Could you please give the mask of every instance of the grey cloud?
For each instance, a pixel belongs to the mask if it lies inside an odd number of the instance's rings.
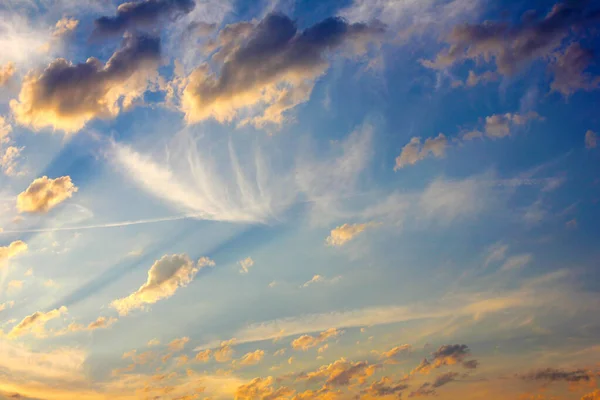
[[[520,378],[524,380],[537,381],[544,381],[551,382],[564,381],[572,383],[577,382],[588,382],[592,379],[588,371],[581,369],[572,370],[570,371],[562,369],[548,368],[530,372],[526,374],[520,375]]]
[[[132,28],[151,27],[165,19],[169,19],[174,20],[189,13],[195,8],[195,4],[194,0],[145,0],[138,2],[127,2],[120,5],[115,16],[104,16],[95,20],[95,25],[94,36],[103,36],[120,34],[125,31]]]
[[[442,374],[437,377],[436,378],[431,385],[433,388],[437,388],[456,380],[456,379],[460,374],[456,372],[448,372],[443,374]]]
[[[595,77],[590,73],[585,71],[594,63],[594,52],[589,49],[582,48],[579,43],[573,43],[566,48],[564,52],[557,54],[554,62],[552,63],[551,68],[554,76],[554,80],[551,84],[551,90],[559,92],[567,97],[579,90],[591,91],[600,87],[600,77]]]

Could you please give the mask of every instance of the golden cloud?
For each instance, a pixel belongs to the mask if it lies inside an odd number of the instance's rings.
[[[4,86],[12,77],[15,74],[16,70],[14,63],[10,62],[0,66],[0,86]]]
[[[253,352],[246,353],[239,361],[239,364],[244,365],[254,365],[260,362],[264,357],[265,353],[263,350],[258,349]]]
[[[20,240],[11,242],[8,246],[0,247],[0,268],[6,265],[7,261],[16,256],[27,251],[28,247],[26,243]]]
[[[198,271],[202,268],[215,265],[214,261],[204,257],[200,259],[197,263],[192,262],[186,254],[176,254],[174,255],[165,255],[154,263],[148,272],[148,277],[146,282],[137,290],[129,296],[115,300],[111,303],[111,307],[115,308],[121,315],[127,315],[130,311],[172,296],[180,287],[184,287],[191,282]]]
[[[367,228],[373,224],[368,223],[358,224],[348,224],[346,223],[331,230],[330,235],[326,239],[326,244],[330,246],[341,246],[353,239]]]
[[[8,334],[8,338],[15,338],[29,333],[37,337],[42,338],[46,336],[45,324],[49,321],[59,317],[67,312],[67,308],[64,306],[47,312],[36,312],[26,317],[14,327],[11,330]]]
[[[301,350],[305,351],[322,343],[331,338],[336,337],[344,333],[343,332],[334,328],[330,328],[316,336],[303,335],[298,338],[293,340],[291,344],[293,348],[297,350],[301,349]]]
[[[78,189],[71,180],[70,176],[65,176],[53,179],[44,176],[34,180],[25,191],[19,194],[17,198],[17,210],[21,213],[25,212],[30,213],[45,213],[72,196]]]

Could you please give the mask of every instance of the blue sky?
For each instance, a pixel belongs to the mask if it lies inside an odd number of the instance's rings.
[[[431,0],[264,1],[138,0],[132,2],[92,0],[0,0],[0,366],[0,399],[385,399],[436,397],[442,399],[600,399],[598,352],[600,296],[598,292],[600,194],[598,34],[599,6],[594,2]]]

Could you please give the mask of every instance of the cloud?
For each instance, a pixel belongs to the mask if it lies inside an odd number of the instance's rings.
[[[207,350],[202,350],[197,353],[195,357],[195,360],[201,362],[208,362],[210,359],[212,352],[212,350],[210,349],[205,349]]]
[[[430,385],[434,388],[437,388],[447,384],[448,383],[455,381],[458,376],[460,376],[460,374],[456,372],[447,372],[436,377],[432,384]]]
[[[461,344],[456,344],[452,345],[443,345],[433,352],[431,360],[425,359],[413,370],[413,373],[420,372],[418,373],[427,374],[433,370],[446,366],[467,362],[466,369],[473,369],[473,362],[466,361],[465,358],[470,355],[470,351],[467,345]]]
[[[221,342],[220,347],[213,352],[214,357],[215,361],[221,363],[226,362],[230,360],[234,352],[232,346],[236,343],[236,339],[229,339],[231,340]]]
[[[195,0],[143,0],[135,2],[127,2],[120,4],[114,17],[104,16],[95,20],[95,25],[94,36],[107,36],[119,34],[127,30],[143,28],[150,28],[167,19],[174,20],[193,11],[195,7]]]
[[[457,181],[434,180],[423,192],[418,201],[418,211],[423,219],[440,223],[448,223],[458,218],[473,216],[477,214],[483,207],[489,196],[489,190],[481,180],[474,178]]]
[[[363,390],[363,393],[376,398],[390,396],[395,395],[399,398],[401,398],[401,393],[408,388],[408,385],[402,381],[395,383],[392,378],[385,376],[378,381],[372,382],[370,386],[367,389]]]
[[[381,353],[380,358],[383,359],[394,360],[406,355],[410,353],[412,349],[412,346],[408,344],[404,344],[404,345],[394,347],[387,351]]]
[[[72,182],[70,176],[65,176],[53,179],[44,176],[34,180],[24,192],[20,193],[17,197],[17,210],[21,213],[45,213],[64,201],[72,197],[73,193],[77,192],[78,188]]]
[[[331,328],[318,334],[317,336],[303,335],[296,339],[291,342],[292,349],[305,351],[311,348],[317,346],[331,338],[334,338],[344,333],[344,331],[341,331],[335,328]]]
[[[42,338],[46,336],[45,323],[59,317],[67,312],[67,308],[63,306],[62,307],[45,312],[36,312],[26,317],[9,331],[7,336],[12,339],[27,334],[31,334],[39,338]]]
[[[275,380],[271,377],[263,378],[257,377],[247,384],[241,385],[238,387],[235,393],[235,400],[264,400],[285,398],[292,395],[294,391],[284,386],[276,389],[272,386]]]
[[[450,44],[449,48],[444,50],[438,54],[434,61],[428,61],[422,62],[425,66],[438,69],[445,68],[457,62],[469,59],[482,59],[489,60],[493,59],[499,72],[506,75],[515,73],[522,66],[536,59],[547,57],[562,44],[563,40],[569,35],[571,31],[591,25],[600,18],[597,10],[589,10],[586,2],[556,3],[548,14],[541,16],[536,12],[524,14],[518,23],[513,24],[502,22],[486,21],[480,24],[464,24],[456,26],[445,39]]]
[[[7,261],[16,256],[27,251],[28,247],[26,243],[20,240],[11,242],[8,246],[0,246],[0,269],[6,265]]]
[[[555,382],[560,381],[565,381],[570,383],[579,382],[588,382],[592,380],[589,372],[582,369],[568,371],[563,369],[547,368],[534,371],[524,374],[518,375],[522,380]]]
[[[9,136],[8,136],[12,131],[12,126],[8,123],[4,117],[0,116],[0,144],[4,144],[9,142],[10,140]]]
[[[509,257],[504,263],[500,269],[502,271],[508,271],[513,270],[520,269],[524,267],[532,261],[533,257],[531,254],[523,254]]]
[[[87,326],[82,324],[74,323],[69,324],[68,327],[60,331],[54,332],[54,334],[58,336],[63,335],[68,333],[86,331],[90,332],[99,329],[107,329],[119,320],[113,317],[109,318],[101,316],[95,320],[89,323]]]
[[[321,275],[314,275],[310,280],[304,283],[301,287],[308,287],[314,284],[321,283],[325,284],[327,283],[332,284],[338,282],[341,278],[341,276],[337,276],[330,279],[327,278]]]
[[[240,23],[227,27],[220,32],[218,40],[218,49],[211,58],[212,64],[218,66],[218,72],[212,72],[209,63],[202,64],[187,77],[183,86],[181,105],[189,124],[212,118],[220,122],[229,122],[243,113],[246,117],[241,123],[249,123],[259,127],[269,124],[282,124],[287,111],[309,99],[316,79],[330,67],[326,55],[343,47],[355,53],[363,51],[366,44],[383,31],[382,25],[368,25],[361,23],[350,24],[339,18],[329,18],[299,32],[294,21],[282,14],[269,14],[257,24]]]
[[[4,155],[0,153],[0,165],[5,175],[10,176],[14,176],[19,175],[18,166],[18,161],[21,157],[21,152],[25,147],[8,146],[4,151]]]
[[[326,238],[325,243],[329,246],[333,246],[337,247],[342,246],[348,242],[352,240],[366,229],[373,225],[369,223],[357,224],[348,224],[346,223],[331,230],[330,235]]]
[[[532,120],[544,120],[535,112],[531,111],[525,114],[516,113],[496,114],[486,117],[484,131],[486,136],[493,139],[502,138],[511,135],[511,131],[514,126],[521,126]]]
[[[182,351],[187,343],[190,341],[189,337],[181,337],[183,338],[179,338],[175,339],[168,344],[168,347],[169,351],[174,352]]]
[[[600,77],[596,77],[585,71],[594,63],[594,53],[591,49],[583,49],[579,43],[572,43],[561,53],[556,54],[550,68],[553,72],[554,78],[551,84],[551,90],[556,91],[567,97],[580,90],[589,91],[600,88]]]
[[[239,363],[241,365],[247,366],[248,365],[254,365],[259,363],[264,357],[265,353],[263,350],[257,349],[256,351],[247,353],[242,357],[240,358]]]
[[[597,389],[592,392],[585,395],[580,399],[582,400],[600,400],[600,390]]]
[[[126,315],[131,311],[173,296],[178,289],[185,286],[192,281],[197,272],[201,269],[208,266],[214,266],[214,262],[207,258],[203,257],[196,263],[192,262],[186,254],[176,254],[174,255],[165,255],[154,263],[149,270],[147,281],[136,291],[126,297],[115,300],[111,303],[111,307],[115,308],[121,315]]]
[[[0,65],[0,87],[1,87],[8,83],[8,82],[12,77],[15,74],[16,70],[15,64],[11,62],[9,62],[3,65]]]
[[[67,17],[63,17],[56,23],[52,35],[55,37],[61,37],[65,35],[70,33],[76,29],[80,22],[76,19]]]
[[[447,137],[441,133],[436,137],[426,139],[423,145],[419,137],[413,137],[408,144],[403,147],[400,155],[396,158],[394,172],[406,166],[415,164],[419,161],[424,159],[431,155],[435,157],[440,158],[444,156],[447,145]]]
[[[588,130],[585,135],[584,141],[585,143],[585,147],[588,149],[592,149],[597,147],[598,141],[598,137],[597,133],[593,132],[592,130]]]
[[[299,380],[305,380],[312,383],[324,380],[326,386],[333,387],[348,386],[351,382],[364,383],[366,379],[374,374],[377,369],[382,367],[376,364],[370,364],[365,361],[353,362],[342,358],[330,364],[322,366],[318,369],[299,376]]]
[[[241,268],[240,273],[246,274],[248,273],[250,268],[254,265],[254,262],[251,257],[248,257],[244,259],[237,262],[239,264]]]
[[[127,35],[123,40],[121,46],[104,65],[98,59],[91,57],[84,63],[74,64],[64,59],[56,59],[41,72],[32,69],[23,80],[18,100],[11,100],[10,106],[17,123],[38,130],[48,126],[69,133],[76,132],[84,127],[86,123],[95,118],[112,118],[133,105],[135,100],[139,99],[149,86],[149,81],[154,77],[160,60],[160,42],[157,38]]]

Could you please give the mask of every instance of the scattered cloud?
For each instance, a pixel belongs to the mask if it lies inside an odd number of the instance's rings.
[[[70,176],[65,176],[53,179],[44,176],[34,180],[25,191],[19,194],[17,198],[17,210],[21,213],[45,213],[71,197],[78,189],[73,183]]]
[[[151,28],[155,26],[160,22],[168,20],[174,21],[180,17],[193,11],[196,5],[194,0],[143,0],[138,2],[126,2],[119,5],[115,16],[104,16],[95,20],[95,25],[94,36],[98,37],[116,35],[120,34],[127,30],[135,30],[141,28]]]
[[[383,26],[360,23],[350,24],[339,18],[329,18],[299,32],[295,22],[285,15],[272,13],[256,24],[243,22],[227,26],[219,34],[211,60],[219,69],[218,74],[211,71],[208,63],[202,64],[187,77],[182,85],[182,108],[189,124],[211,118],[223,123],[231,121],[243,112],[246,117],[241,123],[248,123],[260,127],[270,124],[280,124],[284,121],[286,112],[309,99],[316,79],[325,73],[329,66],[327,55],[343,47],[354,53],[363,51],[366,44],[383,31]]]
[[[248,273],[250,268],[254,265],[254,262],[252,258],[250,257],[245,258],[245,259],[238,261],[238,263],[241,268],[240,273],[246,274]]]
[[[305,351],[311,348],[317,346],[331,338],[335,338],[344,333],[344,331],[341,331],[335,328],[331,328],[327,330],[322,332],[315,336],[307,335],[303,335],[296,339],[291,342],[292,349]]]
[[[256,351],[247,353],[242,357],[240,358],[239,363],[241,365],[245,366],[258,364],[264,357],[265,353],[263,350],[257,349]]]
[[[185,286],[192,281],[197,272],[201,269],[208,266],[214,266],[214,262],[207,258],[202,258],[196,263],[190,260],[188,256],[183,254],[177,254],[173,255],[165,255],[154,263],[148,272],[147,282],[129,296],[115,300],[111,303],[111,307],[115,308],[121,315],[126,315],[131,311],[170,297],[181,287]]]
[[[564,381],[572,383],[575,382],[588,382],[593,379],[590,372],[582,369],[572,370],[568,370],[552,368],[546,368],[519,375],[520,379],[535,381],[542,381],[551,382]]]
[[[374,224],[369,223],[357,224],[350,224],[346,223],[331,230],[330,235],[326,238],[325,243],[329,246],[339,247],[343,245],[352,240],[366,229]]]
[[[10,106],[17,123],[38,130],[48,127],[70,133],[76,132],[83,128],[87,122],[95,118],[112,118],[133,105],[135,100],[139,99],[147,89],[150,81],[155,75],[160,59],[160,39],[144,36],[126,35],[121,46],[104,65],[98,59],[91,57],[84,63],[74,64],[64,59],[56,59],[42,71],[31,70],[23,80],[18,100],[11,100]]]
[[[26,243],[20,240],[11,242],[8,246],[0,247],[0,268],[6,266],[7,261],[16,256],[27,251],[28,247]]]
[[[394,170],[394,172],[406,166],[416,164],[417,162],[426,158],[430,155],[439,158],[444,156],[448,143],[446,136],[441,133],[436,137],[426,139],[422,145],[420,137],[413,137],[408,144],[404,146],[400,154],[396,159]]]
[[[585,71],[594,63],[595,56],[593,50],[582,48],[579,43],[572,43],[562,52],[557,52],[550,67],[554,75],[554,79],[551,84],[551,90],[558,92],[567,97],[580,90],[586,91],[597,90],[600,86],[600,77],[595,77],[590,73]]]
[[[77,19],[68,17],[63,17],[56,23],[52,34],[55,37],[61,37],[70,33],[76,29],[79,24],[79,22]]]
[[[521,126],[533,120],[543,120],[537,112],[531,111],[524,114],[516,113],[496,114],[486,117],[484,131],[486,136],[493,139],[503,138],[511,135],[514,126]]]
[[[453,365],[466,362],[465,368],[469,369],[473,369],[473,366],[477,367],[477,364],[470,361],[464,360],[470,355],[470,351],[467,345],[455,344],[453,345],[444,345],[433,352],[431,360],[425,359],[413,370],[413,373],[429,374],[432,370],[440,368],[444,366]]]
[[[7,336],[10,338],[16,338],[27,334],[31,334],[39,338],[47,336],[45,328],[45,324],[50,321],[59,317],[67,312],[67,308],[63,306],[62,307],[45,312],[36,312],[26,317],[9,331]]]
[[[307,373],[299,377],[299,380],[305,380],[312,383],[313,382],[325,381],[325,385],[329,387],[334,387],[347,386],[354,382],[362,384],[366,379],[374,374],[377,369],[382,367],[377,364],[370,364],[365,361],[353,362],[342,358],[330,364],[321,366],[319,369]]]

